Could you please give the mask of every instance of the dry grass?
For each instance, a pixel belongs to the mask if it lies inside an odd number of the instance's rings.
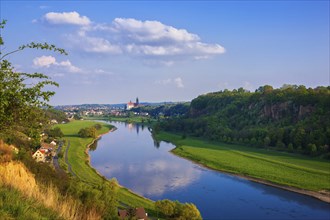
[[[0,165],[0,186],[5,186],[12,187],[20,191],[26,197],[34,199],[45,206],[55,211],[62,217],[66,219],[80,219],[86,220],[90,219],[93,220],[102,218],[95,210],[88,210],[76,200],[69,196],[63,197],[58,191],[56,187],[50,186],[44,186],[37,183],[32,173],[28,171],[28,170],[23,163],[16,161],[12,161],[8,162],[7,154],[4,154],[0,157],[6,156],[6,162],[3,158],[0,161],[4,161]],[[2,142],[0,142],[0,150],[5,149],[11,148]]]
[[[0,163],[7,162],[8,162],[12,160],[13,153],[12,148],[13,150],[13,146],[5,144],[1,139],[0,142]]]

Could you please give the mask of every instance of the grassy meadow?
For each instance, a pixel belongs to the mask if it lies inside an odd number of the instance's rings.
[[[99,122],[93,121],[81,120],[83,121],[73,121],[69,123],[57,125],[61,129],[64,134],[64,139],[66,139],[66,146],[70,140],[70,146],[68,152],[68,161],[71,166],[73,172],[80,180],[93,185],[97,185],[105,181],[105,178],[99,175],[89,164],[88,160],[88,156],[85,152],[88,144],[92,143],[93,138],[82,138],[78,136],[78,133],[81,128],[90,127],[97,123],[102,125],[102,128],[98,132],[99,135],[110,131],[114,127],[111,125]],[[126,188],[120,187],[118,191],[118,199],[120,205],[127,205],[133,207],[137,207],[141,206],[147,209],[149,213],[155,213],[153,201],[142,197],[130,191]]]
[[[326,190],[330,191],[330,162],[325,160],[315,159],[301,155],[295,155],[288,153],[256,148],[220,143],[214,143],[195,138],[188,137],[184,139],[179,135],[162,132],[156,135],[157,139],[168,141],[173,143],[177,146],[173,151],[173,153],[213,169],[231,173],[269,181],[273,183],[307,190],[316,191]]]

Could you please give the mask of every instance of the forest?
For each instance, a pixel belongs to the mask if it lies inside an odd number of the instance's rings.
[[[181,133],[183,138],[187,135],[204,138],[213,141],[247,145],[252,147],[269,148],[321,157],[330,159],[329,147],[330,139],[330,87],[325,87],[307,88],[302,85],[283,85],[281,88],[275,89],[269,85],[261,86],[253,93],[242,88],[231,90],[233,91],[225,90],[201,95],[193,99],[185,114],[179,117],[170,117],[156,125],[156,130],[163,130],[173,132]]]

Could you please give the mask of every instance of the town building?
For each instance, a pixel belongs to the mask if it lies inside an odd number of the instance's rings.
[[[132,109],[133,108],[137,107],[141,104],[139,104],[139,100],[137,96],[136,101],[134,104],[132,101],[131,101],[127,103],[126,108],[128,110]]]

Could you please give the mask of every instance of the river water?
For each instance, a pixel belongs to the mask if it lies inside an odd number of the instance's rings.
[[[176,146],[165,142],[158,143],[154,141],[147,127],[117,122],[111,122],[117,127],[116,131],[104,135],[97,143],[97,148],[90,151],[91,164],[96,170],[109,179],[115,177],[120,184],[143,196],[153,200],[168,199],[194,203],[200,211],[204,219],[314,219],[330,220],[330,204],[318,200],[311,197],[249,181],[244,179],[204,168],[185,159],[176,156],[169,151]]]

